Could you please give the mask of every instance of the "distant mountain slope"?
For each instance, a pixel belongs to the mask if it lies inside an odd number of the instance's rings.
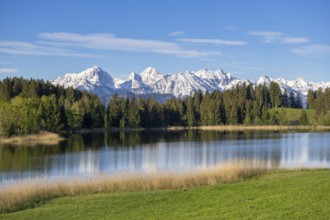
[[[310,82],[300,78],[290,81],[282,78],[274,79],[267,76],[262,76],[255,82],[248,80],[242,80],[220,70],[213,71],[205,69],[194,72],[187,71],[171,75],[164,75],[154,68],[150,67],[147,68],[139,74],[132,72],[126,80],[111,77],[111,75],[100,68],[95,66],[78,73],[70,73],[58,78],[52,82],[53,84],[76,88],[82,90],[86,90],[96,94],[103,100],[108,100],[110,96],[117,93],[123,96],[131,96],[133,93],[142,97],[155,96],[156,99],[164,101],[172,97],[176,97],[181,98],[185,96],[189,96],[200,90],[204,92],[218,90],[222,91],[227,90],[244,83],[251,83],[255,85],[264,84],[268,85],[273,81],[278,83],[282,91],[292,92],[296,95],[300,95],[305,104],[308,90],[316,90],[330,87],[330,82],[319,82],[321,83]]]
[[[114,93],[116,89],[114,85],[114,80],[111,75],[104,71],[100,67],[94,66],[79,73],[68,73],[61,77],[59,77],[51,83],[57,85],[61,85],[65,87],[65,88],[70,87],[81,90],[86,90],[96,94],[102,96]]]

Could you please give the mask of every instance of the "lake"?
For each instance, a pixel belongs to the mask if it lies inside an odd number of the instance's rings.
[[[319,167],[330,168],[330,132],[230,132],[185,130],[181,131],[169,131],[145,130],[137,132],[94,133],[79,135],[71,135],[66,140],[55,146],[36,146],[32,147],[4,145],[0,147],[0,184],[7,184],[13,181],[38,177],[53,178],[62,177],[69,178],[79,176],[91,176],[101,174],[109,174],[131,172],[153,172],[172,171],[183,172],[217,165],[230,160],[243,159],[254,159],[261,160],[281,168],[305,168]]]

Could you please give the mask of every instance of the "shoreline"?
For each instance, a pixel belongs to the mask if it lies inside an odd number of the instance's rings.
[[[330,130],[330,126],[316,125],[221,125],[219,126],[206,126],[192,127],[191,129],[202,130],[206,130],[227,131],[243,131],[247,130],[264,131],[274,131],[295,130]]]
[[[137,132],[150,130],[151,131],[182,131],[186,130],[213,131],[229,131],[233,132],[248,131],[330,131],[330,126],[318,125],[219,125],[217,126],[196,126],[192,127],[180,126],[175,126],[155,128],[107,128],[109,129],[102,128],[84,129],[74,130],[69,132],[65,132],[62,134],[86,134],[90,133],[119,132]],[[26,145],[31,146],[40,144],[45,145],[53,145],[57,144],[61,141],[66,140],[57,133],[43,131],[37,134],[23,135],[19,135],[10,137],[0,136],[0,144]]]
[[[61,141],[65,140],[64,138],[59,135],[60,134],[49,132],[43,131],[37,134],[23,135],[8,137],[6,137],[0,136],[0,145],[3,144],[23,145],[31,146],[38,145],[55,145],[59,143]]]
[[[158,131],[156,130],[163,131],[176,131],[185,130],[218,131],[254,131],[284,131],[288,130],[295,131],[293,130],[302,131],[316,131],[314,130],[321,131],[325,131],[330,130],[330,126],[318,125],[218,125],[214,126],[195,126],[191,127],[185,126],[176,126],[153,128],[142,128],[144,127],[136,128],[117,128],[113,127],[107,129],[103,128],[84,129],[74,130],[69,133],[76,134],[95,133],[112,132],[129,132],[144,131],[151,130]]]

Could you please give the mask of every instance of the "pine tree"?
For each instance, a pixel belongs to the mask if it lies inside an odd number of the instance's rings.
[[[291,90],[289,97],[289,107],[292,108],[296,108],[297,104],[296,106],[296,98],[293,92]]]
[[[289,104],[289,99],[286,89],[282,95],[281,100],[282,98],[282,106],[286,108],[291,106]]]
[[[163,116],[162,105],[161,105],[156,101],[154,97],[150,96],[147,101],[147,114],[148,114],[147,118],[148,120],[147,127],[158,127],[162,125],[163,123]]]
[[[252,105],[251,101],[248,101],[246,107],[246,112],[244,120],[244,124],[249,125],[251,125],[253,122],[252,106]]]
[[[141,120],[138,105],[137,101],[135,96],[133,96],[130,101],[129,103],[128,114],[128,126],[134,128],[140,127],[141,123]]]
[[[189,127],[197,125],[196,124],[196,118],[195,107],[193,102],[193,98],[191,97],[189,97],[187,101],[187,114],[186,112],[187,116],[186,115],[187,119],[187,124]]]
[[[297,94],[295,102],[295,108],[303,109],[301,108],[303,108],[302,104],[302,100],[300,94]]]
[[[121,109],[120,100],[118,96],[118,94],[114,94],[112,98],[109,103],[108,108],[108,117],[109,121],[108,125],[111,127],[119,127],[120,124],[119,124],[121,117]]]
[[[8,101],[13,97],[12,88],[12,83],[10,79],[8,78],[6,78],[1,82],[0,87],[0,100]]]
[[[100,100],[97,96],[97,95],[94,94],[89,97],[90,101],[90,107],[89,111],[91,112],[93,124],[92,125],[93,128],[99,128],[104,127],[104,119],[105,111],[104,106]]]
[[[229,111],[227,115],[228,123],[231,124],[237,124],[238,122],[238,108],[235,104],[233,105],[229,108]]]
[[[281,93],[280,86],[277,84],[279,83],[271,82],[269,89],[269,94],[271,103],[271,107],[275,107],[276,108],[281,105]]]
[[[147,127],[148,125],[149,117],[148,119],[148,114],[147,110],[146,101],[144,100],[140,97],[138,101],[138,107],[141,123],[141,127]]]
[[[316,98],[314,103],[315,107],[315,118],[317,121],[321,121],[319,120],[322,119],[323,115],[325,115],[327,111],[325,103],[326,103],[324,94],[320,89],[317,93]]]
[[[209,92],[207,91],[204,95],[202,101],[200,105],[200,110],[201,124],[204,125],[209,125],[212,116],[210,115],[212,114],[210,108],[211,100],[211,96]]]
[[[214,116],[214,125],[219,125],[224,123],[223,119],[224,115],[223,116],[224,112],[223,99],[223,95],[219,90],[218,92],[217,90],[213,92],[212,99],[214,103],[214,110],[213,108]]]
[[[199,125],[201,123],[200,108],[201,103],[203,98],[203,94],[201,90],[198,90],[198,91],[194,93],[193,98],[194,106],[196,117],[196,124]]]
[[[129,106],[129,99],[127,98],[123,98],[125,99],[121,99],[121,106],[120,123],[120,127],[123,128],[127,127],[128,123]]]
[[[307,96],[307,108],[310,109],[314,109],[315,107],[314,102],[315,104],[316,93],[314,92],[315,91],[309,90]]]

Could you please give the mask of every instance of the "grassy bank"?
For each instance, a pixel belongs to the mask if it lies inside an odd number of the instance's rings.
[[[88,195],[70,196],[55,199],[35,208],[12,213],[1,214],[0,219],[124,219],[329,219],[330,213],[330,183],[330,170],[302,170],[298,171],[277,171],[243,181],[189,188],[168,190],[160,190],[125,192],[100,193]]]
[[[106,192],[129,191],[147,191],[156,190],[183,189],[197,186],[212,185],[228,182],[233,182],[247,179],[267,172],[267,165],[260,161],[232,161],[213,168],[208,168],[184,174],[168,173],[163,174],[125,175],[111,177],[107,176],[98,177],[88,180],[77,179],[72,181],[61,180],[53,182],[42,180],[38,180],[19,183],[0,188],[0,212],[13,211],[33,207],[37,204],[56,197],[69,196]]]
[[[60,137],[60,135],[55,133],[47,132],[43,131],[45,132],[41,132],[38,134],[25,135],[8,137],[2,136],[0,136],[0,144],[6,144],[23,145],[21,144],[28,145],[35,145],[39,144],[46,145],[54,145],[59,143],[57,142],[64,140],[64,138]]]

